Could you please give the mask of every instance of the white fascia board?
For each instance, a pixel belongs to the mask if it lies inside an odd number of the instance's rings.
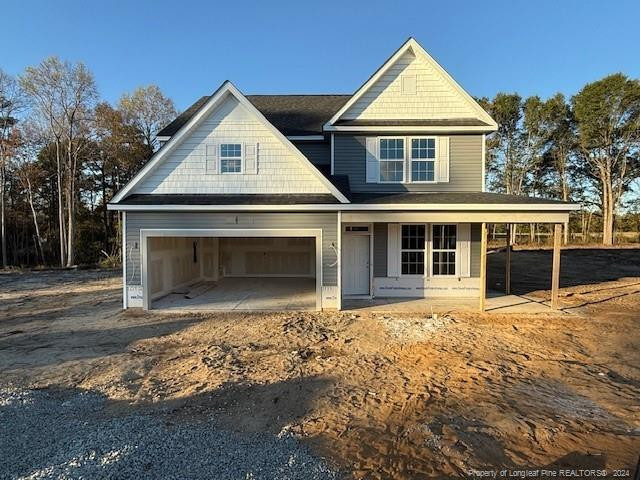
[[[343,126],[325,125],[325,130],[329,132],[404,132],[425,134],[434,133],[466,133],[470,132],[479,133],[490,133],[497,130],[497,127],[487,126],[399,126]]]
[[[286,138],[292,141],[322,141],[325,139],[324,135],[293,135],[291,136],[287,136]]]
[[[497,124],[493,119],[448,73],[412,36],[363,84],[345,104],[323,127],[325,131],[338,120],[362,95],[366,93],[371,86],[375,84],[399,58],[410,49],[417,55],[420,55],[446,78],[451,84],[471,105],[481,119],[497,130]]]
[[[304,211],[431,211],[492,211],[547,212],[568,212],[580,209],[580,204],[353,204],[310,204],[288,205],[127,205],[107,204],[108,210],[131,211],[192,211],[196,212],[209,211],[264,211],[281,212]]]
[[[340,202],[349,203],[349,201],[295,146],[295,145],[267,120],[264,116],[228,79],[216,91],[199,111],[182,127],[170,139],[132,179],[113,197],[112,202],[118,203],[165,158],[176,148],[189,133],[194,128],[229,94],[234,96],[240,103],[257,117],[276,137],[282,141],[285,145]]]

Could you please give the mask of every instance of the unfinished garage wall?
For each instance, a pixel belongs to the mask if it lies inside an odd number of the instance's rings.
[[[315,238],[280,238],[272,237],[240,238],[230,237],[220,239],[220,260],[222,276],[258,276],[273,277],[283,276],[315,277]]]
[[[215,281],[218,280],[219,274],[219,238],[205,237],[200,239],[200,243],[202,247],[201,276],[205,280],[211,280]]]
[[[200,239],[194,238],[157,237],[149,239],[148,249],[149,259],[149,285],[151,297],[155,298],[169,293],[174,289],[194,282],[200,279],[201,275],[200,252]]]

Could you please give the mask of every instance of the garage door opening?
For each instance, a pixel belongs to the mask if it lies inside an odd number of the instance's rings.
[[[149,299],[149,308],[173,310],[252,311],[304,310],[319,310],[319,286],[316,236],[297,237],[255,236],[227,236],[148,236],[146,248],[146,293]]]

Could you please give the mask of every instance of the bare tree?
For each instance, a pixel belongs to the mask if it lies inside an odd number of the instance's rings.
[[[10,156],[15,149],[15,138],[14,131],[18,116],[25,106],[24,95],[17,80],[13,77],[0,69],[0,238],[2,245],[2,266],[7,267],[6,214],[5,198],[6,196],[6,170],[7,162]]]
[[[146,144],[154,150],[157,148],[157,142],[155,138],[158,132],[175,118],[177,113],[172,100],[164,96],[159,87],[155,85],[148,85],[150,86],[136,88],[132,94],[123,94],[118,105],[118,109],[123,112],[126,122],[135,125],[143,134]]]
[[[41,232],[38,220],[38,216],[34,200],[34,190],[35,186],[40,184],[42,175],[37,159],[38,153],[46,143],[46,139],[42,137],[41,130],[36,124],[27,121],[21,128],[18,134],[18,145],[14,159],[14,172],[18,180],[26,195],[33,219],[37,250],[37,254],[40,258],[41,264],[45,265],[45,257]]]
[[[50,140],[55,144],[57,171],[58,203],[58,217],[60,233],[60,249],[61,265],[72,266],[75,260],[75,247],[78,163],[79,156],[86,144],[90,129],[91,114],[97,98],[97,92],[93,76],[81,61],[75,64],[51,56],[35,67],[28,67],[21,79],[21,84],[32,100],[36,108],[48,126]],[[67,215],[65,227],[65,206]]]

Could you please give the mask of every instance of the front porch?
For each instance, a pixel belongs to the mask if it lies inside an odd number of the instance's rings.
[[[355,299],[347,298],[343,299],[343,310],[348,311],[381,312],[403,312],[429,314],[434,313],[442,315],[457,311],[478,311],[478,299],[472,298],[408,298],[404,297],[394,298],[377,298]],[[489,291],[485,303],[485,312],[511,314],[567,313],[562,311],[554,311],[548,301],[528,295],[509,295],[496,291]]]
[[[342,310],[406,311],[444,313],[455,310],[468,310],[498,313],[547,313],[560,308],[558,300],[562,230],[568,219],[568,211],[510,211],[506,209],[502,211],[388,212],[357,212],[343,213],[340,221],[341,243],[341,306]],[[551,224],[554,238],[550,280],[551,291],[550,300],[534,297],[523,291],[515,295],[511,290],[511,246],[508,240],[506,246],[506,259],[500,268],[504,273],[504,281],[498,286],[487,281],[487,233],[490,224],[502,224],[506,226],[507,238],[513,225],[525,223]]]

